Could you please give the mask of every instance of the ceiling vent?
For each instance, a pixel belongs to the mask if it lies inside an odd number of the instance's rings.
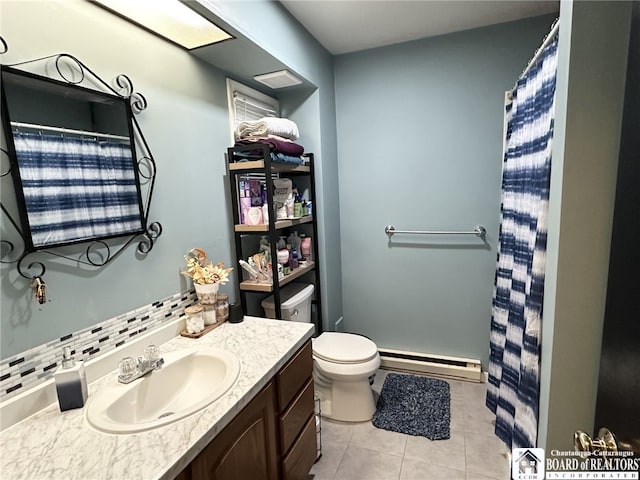
[[[259,75],[252,77],[257,81],[262,83],[273,89],[277,89],[301,84],[302,80],[287,70],[283,70]]]

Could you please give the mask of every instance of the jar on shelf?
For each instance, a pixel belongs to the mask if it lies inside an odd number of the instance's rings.
[[[216,307],[216,313],[217,321],[221,323],[226,321],[229,316],[229,310],[228,295],[224,294],[218,294],[217,298]]]
[[[212,325],[217,323],[216,304],[207,304],[203,305],[200,305],[204,308],[202,313],[205,326]]]
[[[188,333],[193,334],[201,332],[204,328],[203,310],[203,306],[198,304],[185,308],[186,320],[186,329]]]

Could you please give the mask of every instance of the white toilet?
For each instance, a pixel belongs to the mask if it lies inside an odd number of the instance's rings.
[[[320,399],[321,416],[345,422],[361,422],[370,420],[375,412],[376,407],[369,379],[376,373],[380,365],[380,357],[375,343],[363,336],[354,334],[334,332],[326,332],[312,340],[314,367],[313,375],[316,396]],[[313,285],[291,284],[281,290],[281,306],[283,318],[301,322],[311,322],[310,307]],[[262,302],[268,317],[274,319],[273,297],[269,297]],[[297,312],[290,316],[289,312]]]
[[[380,365],[380,357],[375,343],[363,336],[354,334],[333,332],[325,332],[313,340],[314,378],[315,391],[321,403],[321,415],[332,419],[349,422],[361,422],[370,420],[375,412],[376,407],[369,379],[376,373]]]

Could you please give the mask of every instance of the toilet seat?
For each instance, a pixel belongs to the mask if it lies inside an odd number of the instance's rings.
[[[360,335],[337,332],[325,332],[313,340],[313,354],[315,358],[327,362],[347,365],[367,363],[378,356],[377,344],[365,337]]]

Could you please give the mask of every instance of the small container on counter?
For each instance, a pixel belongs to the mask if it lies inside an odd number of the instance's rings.
[[[229,323],[241,323],[244,319],[244,314],[242,305],[238,303],[229,305]]]
[[[61,367],[56,370],[54,377],[60,410],[63,411],[83,407],[88,396],[88,390],[84,362],[76,362],[72,356],[70,347],[64,347]]]
[[[185,308],[186,320],[186,331],[191,334],[200,333],[204,328],[204,320],[203,316],[204,306],[198,304]]]
[[[219,294],[217,298],[216,307],[215,305],[217,321],[222,323],[228,320],[229,316],[229,310],[228,295],[224,294]]]
[[[210,304],[208,305],[202,305],[203,309],[202,315],[205,326],[215,324],[218,320],[216,312],[216,304]]]

